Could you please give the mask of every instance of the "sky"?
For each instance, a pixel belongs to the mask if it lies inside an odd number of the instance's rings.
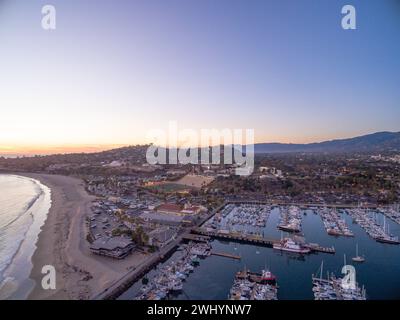
[[[255,142],[284,142],[303,143],[355,136],[380,131],[400,131],[400,0],[133,0],[126,1],[98,0],[0,0],[0,153],[64,150],[93,150],[115,146],[147,143],[149,129],[168,129],[168,121],[177,121],[179,129],[230,128],[255,129]],[[342,8],[347,3],[356,8],[357,30],[345,30],[341,28]],[[56,30],[45,30],[41,27],[42,5],[52,4],[56,9]]]

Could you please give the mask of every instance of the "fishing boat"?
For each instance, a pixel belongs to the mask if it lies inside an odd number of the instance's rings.
[[[310,248],[308,248],[294,241],[293,239],[289,238],[285,238],[281,240],[280,241],[273,244],[273,249],[297,253],[304,254],[310,253]]]
[[[268,270],[262,270],[261,274],[252,272],[245,269],[236,273],[234,282],[230,292],[229,298],[232,300],[277,300],[277,293],[278,289],[276,281],[276,277]]]
[[[266,284],[276,286],[276,277],[270,270],[266,269],[262,271],[260,283],[262,284]]]

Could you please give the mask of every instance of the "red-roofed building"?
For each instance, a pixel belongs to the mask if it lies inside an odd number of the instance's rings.
[[[201,206],[187,205],[183,206],[171,203],[164,203],[155,208],[155,211],[159,213],[169,214],[180,215],[178,216],[189,215],[194,215],[199,213],[202,211],[207,211],[207,209]]]
[[[182,212],[183,206],[175,204],[169,203],[164,203],[155,208],[155,210],[159,213],[171,214],[182,215]]]

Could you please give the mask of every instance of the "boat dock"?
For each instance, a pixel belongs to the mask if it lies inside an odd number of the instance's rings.
[[[169,258],[178,247],[182,239],[180,236],[176,240],[162,248],[157,254],[151,256],[147,259],[141,264],[135,268],[130,270],[119,279],[117,280],[105,289],[91,297],[91,300],[114,300],[129,288],[133,284],[146,274],[152,269],[159,263]]]
[[[326,253],[331,254],[335,254],[335,249],[332,245],[332,247],[323,247],[317,244],[310,243],[303,246],[308,247],[308,248],[312,250],[310,251]]]
[[[257,236],[240,234],[241,233],[224,232],[210,231],[203,228],[192,228],[192,233],[218,239],[235,241],[240,242],[257,245],[268,247],[273,247],[274,244],[280,242],[280,240],[274,239],[269,239]],[[333,254],[335,253],[335,249],[332,247],[323,247],[317,244],[308,244],[303,245],[307,247],[313,252],[319,252]]]
[[[210,237],[197,234],[188,233],[184,235],[183,234],[182,239],[187,241],[202,242],[206,243],[207,242],[210,240]]]
[[[272,200],[253,200],[237,199],[235,200],[228,200],[220,207],[224,208],[223,207],[228,204],[256,204],[260,205],[281,206],[297,206],[302,209],[325,208],[325,207],[330,208],[343,209],[358,208],[361,206],[358,204],[351,204],[329,203],[312,203],[292,202]],[[363,204],[361,208],[370,209],[377,209],[379,205],[373,204]]]
[[[272,247],[274,243],[279,242],[279,240],[270,239],[264,238],[258,236],[250,235],[246,235],[239,233],[227,232],[209,231],[203,228],[192,228],[192,233],[208,236],[209,238],[213,238],[225,240],[229,240],[259,245],[263,246]]]
[[[224,257],[238,260],[241,260],[241,257],[240,256],[228,253],[220,252],[211,252],[211,255]]]
[[[386,217],[384,214],[384,222],[382,226],[375,218],[376,217],[371,217],[366,210],[361,208],[356,209],[347,211],[350,215],[366,232],[371,238],[379,242],[391,244],[398,245],[400,244],[398,237],[392,235],[388,229],[390,227],[386,223]]]

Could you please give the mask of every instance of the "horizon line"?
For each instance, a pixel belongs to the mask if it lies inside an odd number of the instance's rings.
[[[152,145],[154,143],[138,143],[134,144],[76,144],[78,145],[71,144],[49,145],[41,146],[37,145],[29,146],[19,146],[15,147],[7,146],[0,146],[0,157],[12,158],[21,157],[47,156],[54,155],[79,154],[90,154],[113,150],[121,148],[128,147]],[[276,144],[299,145],[306,145],[341,140],[351,139],[371,135],[382,133],[400,133],[400,131],[379,131],[370,133],[344,138],[334,138],[326,140],[302,143],[282,142],[255,142],[254,145],[265,144]],[[210,145],[206,146],[190,146],[192,147],[185,146],[185,148],[204,148],[218,146],[216,145]],[[181,146],[157,146],[158,148],[177,149],[181,148]],[[221,143],[220,146],[225,146],[230,145]]]

